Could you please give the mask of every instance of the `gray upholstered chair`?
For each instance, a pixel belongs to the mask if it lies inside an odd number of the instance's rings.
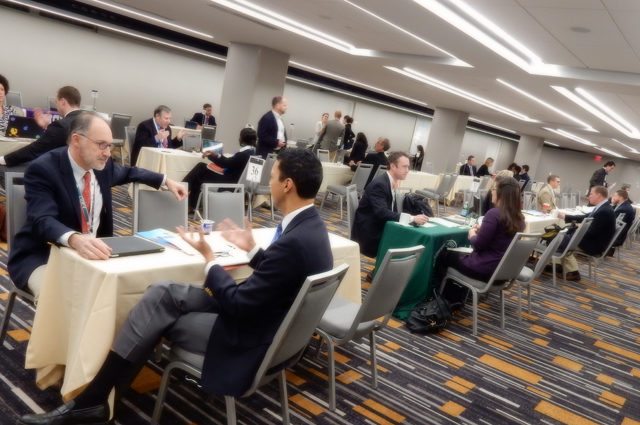
[[[458,174],[444,174],[441,178],[439,184],[435,190],[424,189],[420,190],[416,190],[415,193],[426,198],[430,200],[434,200],[436,205],[436,210],[435,212],[436,216],[440,216],[440,207],[439,207],[441,200],[443,204],[444,213],[446,213],[446,199],[449,193],[452,189],[457,179]]]
[[[389,167],[384,165],[380,165],[377,169],[375,174],[373,178],[377,178],[378,176],[382,175],[388,171]]]
[[[349,185],[356,185],[358,196],[359,198],[364,190],[364,189],[373,168],[373,164],[360,163],[355,172]],[[319,209],[323,209],[326,200],[329,194],[337,196],[340,209],[340,214],[341,220],[343,215],[343,202],[346,196],[346,191],[347,185],[328,185]]]
[[[329,150],[322,149],[318,149],[317,152],[317,158],[318,158],[320,162],[330,162],[330,154]]]
[[[355,217],[355,213],[358,207],[359,203],[358,195],[357,190],[357,185],[353,184],[346,186],[346,195],[347,211],[348,215],[347,218],[349,235],[350,237],[351,233]]]
[[[125,144],[124,146],[127,153],[128,158],[128,162],[130,162],[131,156],[131,151],[135,138],[137,128],[134,126],[126,126],[125,129],[126,137],[124,142]],[[128,164],[131,166],[135,166],[137,164]],[[124,152],[123,157],[122,163],[124,164]]]
[[[272,168],[276,161],[276,157],[272,156],[265,160],[259,157],[251,157],[250,161],[247,164],[239,180],[239,183],[243,184],[248,198],[248,212],[249,220],[252,220],[253,199],[257,196],[268,196],[271,210],[271,220],[275,218],[273,200],[271,199],[270,184],[270,177]],[[247,177],[247,172],[252,162],[254,162],[257,161],[262,163],[262,171],[259,183],[251,182]]]
[[[420,257],[425,249],[421,244],[415,247],[388,250],[371,284],[362,304],[357,304],[336,295],[329,306],[316,331],[321,336],[318,351],[324,340],[328,345],[329,391],[329,406],[332,411],[336,409],[335,388],[335,370],[334,347],[368,335],[370,346],[372,382],[373,388],[377,386],[376,331],[384,327],[388,321],[410,278]]]
[[[186,228],[188,223],[188,201],[186,197],[183,201],[178,201],[173,193],[166,191],[160,191],[134,182],[133,197],[133,233],[161,228],[172,231],[178,226],[182,226]],[[187,186],[186,182],[181,184]]]
[[[478,295],[494,291],[498,291],[500,295],[501,311],[501,328],[504,329],[504,295],[503,291],[513,283],[519,276],[527,260],[540,240],[541,234],[529,234],[520,232],[515,234],[508,248],[490,279],[487,282],[470,278],[452,267],[448,267],[444,283],[440,288],[441,294],[444,290],[447,282],[451,280],[464,286],[470,290],[472,295],[473,335],[477,337]]]
[[[202,187],[202,194],[204,201],[203,216],[205,219],[212,220],[218,223],[227,218],[231,219],[235,223],[241,227],[244,227],[244,206],[245,200],[244,185],[240,184],[204,184]]]
[[[349,265],[343,264],[328,272],[308,277],[302,286],[289,311],[280,325],[262,362],[257,371],[251,386],[242,397],[247,397],[256,392],[259,387],[277,378],[280,390],[283,424],[289,424],[289,413],[285,369],[298,362],[310,340],[315,328],[322,317],[347,271]],[[170,363],[165,368],[155,405],[151,424],[158,424],[167,390],[171,373],[175,369],[182,370],[200,379],[204,359],[204,355],[189,352],[175,345],[169,353]],[[231,396],[225,396],[227,424],[236,424],[235,398]]]
[[[602,253],[598,255],[590,255],[579,249],[574,252],[574,255],[586,258],[588,263],[589,271],[589,277],[597,284],[597,270],[599,263],[605,261],[608,253],[617,239],[624,229],[626,223],[617,221],[615,231],[613,236]],[[593,273],[591,272],[593,267]]]

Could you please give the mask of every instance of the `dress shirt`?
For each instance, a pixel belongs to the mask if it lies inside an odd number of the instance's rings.
[[[278,141],[286,139],[285,138],[285,129],[284,124],[281,118],[281,115],[274,111],[272,111],[276,120],[278,129],[277,134],[277,139]]]
[[[391,174],[387,171],[387,175],[389,179],[392,193],[392,199],[391,210],[393,211],[397,211],[398,209],[396,203],[396,183]]]

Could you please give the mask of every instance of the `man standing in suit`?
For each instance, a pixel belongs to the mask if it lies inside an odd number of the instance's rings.
[[[559,189],[560,185],[560,177],[556,175],[552,174],[547,177],[547,184],[540,189],[537,194],[536,201],[537,199],[537,210],[547,213],[552,210],[557,209],[556,200],[556,196],[555,192]]]
[[[589,182],[589,189],[595,186],[601,186],[608,187],[606,180],[607,175],[615,168],[615,161],[607,161],[603,167],[596,170],[593,174]]]
[[[142,364],[150,355],[162,336],[166,336],[174,344],[194,353],[205,353],[201,385],[206,392],[218,395],[241,396],[248,388],[279,326],[286,315],[306,278],[311,275],[332,270],[333,260],[327,230],[314,205],[314,200],[322,180],[322,165],[310,151],[292,148],[281,153],[272,170],[270,184],[272,199],[284,217],[266,251],[258,247],[253,239],[249,221],[243,230],[228,221],[223,222],[223,237],[248,252],[254,272],[244,283],[238,285],[216,261],[214,251],[204,239],[202,232],[195,237],[181,230],[181,236],[204,256],[206,262],[204,286],[192,286],[170,282],[159,283],[150,287],[124,323],[104,363],[94,379],[78,397],[50,413],[22,416],[20,424],[57,424],[84,423],[106,423],[109,417],[108,395],[113,388],[125,388]]]
[[[459,175],[474,176],[476,176],[477,172],[477,170],[475,164],[475,158],[473,155],[469,155],[466,163],[460,166],[459,173]]]
[[[212,113],[213,112],[212,105],[206,102],[203,106],[203,112],[199,112],[194,114],[190,121],[197,123],[197,128],[201,128],[205,125],[212,126],[216,126],[216,120]]]
[[[321,134],[319,142],[319,148],[322,149],[329,150],[331,162],[335,161],[336,153],[338,149],[338,138],[343,135],[345,126],[341,123],[342,112],[338,110],[334,112],[334,119],[328,122]]]
[[[361,254],[370,257],[376,257],[380,241],[386,221],[399,221],[400,217],[396,203],[395,191],[401,180],[405,180],[410,168],[410,158],[405,152],[394,152],[389,155],[390,168],[386,173],[375,178],[366,188],[357,208],[352,229],[351,239],[359,243]],[[415,216],[411,216],[411,222],[421,225],[428,221],[428,216],[420,214]]]
[[[174,139],[172,133],[170,126],[172,115],[171,109],[164,105],[159,105],[154,111],[153,118],[140,122],[136,130],[134,142],[131,148],[131,165],[135,165],[140,151],[142,147],[171,148],[175,149],[182,146],[182,138],[184,134],[183,130],[179,131]]]
[[[23,227],[16,235],[9,254],[8,270],[13,282],[21,289],[29,289],[37,298],[48,258],[51,244],[68,246],[76,250],[82,257],[89,259],[109,259],[110,249],[99,237],[113,236],[113,223],[111,186],[140,181],[156,188],[165,185],[179,199],[186,197],[186,188],[160,174],[145,170],[120,166],[111,160],[112,136],[109,124],[94,112],[83,112],[76,117],[70,132],[68,146],[56,149],[41,156],[29,165],[24,175],[25,197],[27,204],[27,218]]]
[[[281,96],[277,96],[272,99],[272,110],[264,114],[260,119],[257,127],[258,139],[257,154],[266,159],[269,153],[271,153],[286,146],[287,137],[284,123],[281,116],[285,114],[288,106],[286,98]]]
[[[45,153],[49,151],[60,147],[65,146],[71,125],[74,119],[80,112],[78,108],[81,102],[81,94],[75,87],[69,86],[64,86],[57,91],[56,104],[57,110],[63,118],[53,122],[49,125],[43,135],[35,141],[24,147],[8,154],[0,158],[0,165],[6,165],[10,167],[16,166],[33,160]]]
[[[583,251],[589,255],[600,255],[606,249],[607,245],[613,237],[615,232],[615,217],[614,212],[608,201],[608,196],[607,189],[602,186],[595,186],[590,189],[588,197],[589,203],[595,206],[591,213],[586,216],[572,216],[559,213],[557,217],[567,222],[573,221],[580,222],[585,218],[593,218],[591,225],[578,246]],[[579,281],[581,278],[578,269],[578,264],[573,253],[563,258],[562,266],[566,273],[566,279],[572,281]],[[563,252],[572,237],[572,233],[566,234],[557,251],[558,252]]]
[[[622,214],[624,214],[623,222],[625,223],[625,227],[622,232],[614,243],[608,255],[612,256],[615,251],[615,247],[621,246],[624,242],[627,236],[629,228],[636,218],[636,213],[628,196],[628,192],[623,189],[619,189],[614,194],[611,199],[613,206],[616,219]]]

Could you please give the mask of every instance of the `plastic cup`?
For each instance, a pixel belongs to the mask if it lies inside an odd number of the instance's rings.
[[[204,234],[208,235],[212,232],[214,228],[215,222],[212,220],[203,219],[202,221],[201,219],[201,228]]]

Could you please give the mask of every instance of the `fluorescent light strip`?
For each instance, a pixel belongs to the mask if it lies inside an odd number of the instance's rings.
[[[88,19],[84,19],[77,16],[59,12],[57,10],[40,6],[34,3],[17,0],[6,0],[7,2],[24,6],[75,21],[84,23],[110,31],[158,44],[180,50],[217,60],[224,62],[226,62],[225,58],[182,46],[132,32],[123,30]]]
[[[512,133],[517,134],[517,132],[511,129],[499,126],[495,124],[483,121],[473,117],[470,117],[469,120],[473,122],[488,126],[494,128],[498,129]]]
[[[215,38],[212,35],[197,31],[187,27],[179,25],[163,19],[157,18],[151,15],[147,14],[109,2],[100,0],[90,0],[94,3],[96,3],[111,9],[114,9],[123,12],[127,14],[136,16],[162,24],[163,26],[167,26],[197,35],[206,38],[211,39]]]
[[[287,76],[286,79],[315,87],[321,88],[330,91],[352,97],[360,99],[395,109],[410,113],[412,114],[429,118],[432,118],[432,116],[427,114],[398,106],[391,104],[379,101],[366,97],[362,96],[346,91],[338,89],[306,80],[297,77]]]
[[[624,134],[632,138],[640,138],[640,132],[625,121],[624,122],[632,128],[630,129],[621,123],[610,117],[601,110],[597,104],[593,104],[589,101],[573,92],[566,87],[558,86],[550,86],[558,92],[600,119]],[[598,100],[597,102],[601,104]]]
[[[468,126],[465,127],[469,129],[472,131],[478,132],[490,135],[512,141],[519,142],[519,139],[518,139],[514,137],[510,137],[506,135],[500,134],[493,132],[477,128],[473,128]]]
[[[618,140],[614,138],[611,139],[611,140],[623,146],[628,149],[631,153],[638,154],[640,154],[640,152],[634,148],[630,146],[625,144]]]
[[[548,103],[528,92],[519,88],[499,78],[495,79],[500,83],[522,95],[530,99],[535,101],[540,104],[565,117],[580,125],[587,131],[594,132],[599,132],[588,124],[571,115]]]
[[[434,0],[413,0],[418,4],[441,18],[506,59],[523,69],[528,70],[532,67],[541,65],[542,62],[540,58],[522,44],[506,33],[491,21],[465,3],[460,0],[449,0],[467,15],[466,18],[470,18],[487,29],[503,42],[500,42],[483,30],[441,3],[440,1]]]
[[[427,103],[413,98],[408,97],[392,92],[355,80],[350,79],[341,75],[335,74],[321,69],[315,68],[298,62],[292,61],[288,61],[291,65],[302,68],[324,75],[343,81],[366,88],[394,97],[415,103],[423,106],[427,106]]]
[[[408,77],[451,93],[457,95],[515,118],[528,122],[539,122],[523,114],[471,93],[426,75],[407,67],[401,69],[394,67],[386,66],[384,67],[390,70],[399,73]]]
[[[622,158],[626,159],[626,157],[614,151],[610,150],[606,148],[598,147],[595,148],[610,155],[615,157]]]
[[[626,133],[629,137],[636,138],[640,138],[640,131],[618,114],[594,96],[585,90],[579,87],[574,90],[593,105],[597,107],[611,119],[627,130]]]
[[[544,127],[542,128],[546,130],[563,136],[570,139],[587,146],[596,147],[597,145],[590,141],[586,139],[580,137],[574,134],[561,129],[553,129],[548,127]]]
[[[544,144],[556,147],[559,147],[559,145],[545,140],[544,143]]]

